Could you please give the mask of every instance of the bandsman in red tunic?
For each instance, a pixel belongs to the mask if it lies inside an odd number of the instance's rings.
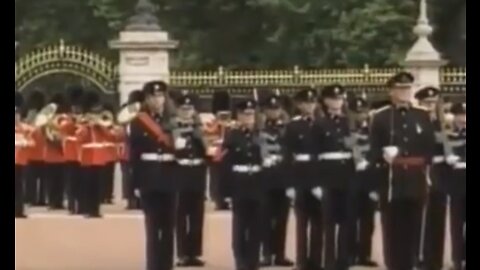
[[[104,175],[103,171],[108,161],[109,150],[105,147],[105,141],[118,141],[122,139],[122,133],[117,129],[112,129],[104,124],[100,116],[103,109],[98,95],[92,92],[86,94],[83,108],[86,113],[86,122],[81,125],[75,134],[81,144],[80,153],[80,163],[83,168],[83,174],[82,187],[83,193],[80,202],[80,209],[87,217],[96,218],[101,217],[100,213],[101,195],[101,182]]]
[[[46,139],[46,142],[44,146],[46,167],[46,171],[45,178],[47,182],[48,204],[50,210],[59,210],[64,209],[65,177],[66,168],[65,166],[66,162],[64,154],[64,147],[63,143],[65,130],[61,123],[68,120],[66,101],[62,94],[58,93],[53,96],[49,104],[56,104],[57,108],[56,115],[46,125],[41,128],[41,130]]]
[[[79,87],[73,87],[68,90],[69,103],[70,111],[64,122],[61,124],[64,131],[63,144],[65,162],[65,171],[66,169],[65,178],[66,184],[67,204],[68,210],[70,214],[79,214],[79,208],[80,184],[82,180],[82,171],[80,165],[80,144],[77,137],[75,135],[79,126],[82,110],[80,102],[84,93],[83,89]]]
[[[25,195],[26,202],[34,206],[46,206],[46,192],[45,169],[45,143],[46,143],[44,135],[40,130],[36,130],[33,135],[34,144],[29,149],[29,163],[27,166],[25,173],[26,180],[25,187]],[[28,96],[26,104],[27,108],[27,115],[25,121],[26,123],[31,124],[38,113],[45,105],[45,97],[40,91],[34,91]]]
[[[24,196],[23,192],[24,180],[24,174],[25,168],[28,163],[29,155],[28,147],[32,145],[33,141],[32,141],[30,136],[32,129],[31,127],[21,121],[21,116],[20,109],[23,104],[23,98],[20,93],[17,92],[15,98],[15,218],[25,218],[26,216],[24,212]]]

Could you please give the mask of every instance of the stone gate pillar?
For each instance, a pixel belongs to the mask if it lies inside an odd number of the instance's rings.
[[[420,0],[420,15],[417,24],[414,28],[414,32],[418,37],[416,42],[407,54],[404,65],[416,78],[415,88],[417,89],[423,86],[431,86],[440,87],[441,79],[440,68],[446,64],[447,62],[443,60],[440,55],[428,39],[433,30],[429,23],[427,15],[427,7],[426,0]]]
[[[118,88],[121,103],[126,101],[130,92],[136,89],[140,89],[144,83],[153,80],[164,80],[168,82],[169,78],[169,50],[175,49],[178,45],[178,41],[170,40],[167,32],[163,31],[159,25],[158,20],[154,15],[155,7],[149,0],[139,0],[136,6],[134,15],[130,18],[126,27],[119,35],[119,39],[110,41],[110,48],[119,50],[119,81]]]

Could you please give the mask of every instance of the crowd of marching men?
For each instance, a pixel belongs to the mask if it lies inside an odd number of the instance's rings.
[[[16,218],[26,217],[24,205],[47,206],[51,209],[63,209],[65,195],[68,212],[92,218],[101,217],[100,204],[112,202],[113,169],[119,161],[122,169],[124,195],[130,209],[142,209],[145,216],[147,270],[169,270],[173,268],[173,235],[176,231],[178,266],[202,266],[202,239],[208,174],[210,181],[210,194],[219,209],[232,208],[232,248],[236,270],[255,270],[262,266],[295,266],[297,270],[343,270],[355,265],[378,266],[371,258],[375,210],[380,209],[385,263],[389,270],[440,270],[442,266],[447,202],[450,202],[452,249],[455,270],[466,269],[465,247],[466,227],[465,205],[466,137],[466,103],[455,103],[447,110],[438,88],[426,86],[413,93],[413,75],[402,71],[387,82],[390,100],[371,105],[364,95],[347,98],[346,88],[337,84],[326,86],[320,91],[307,86],[288,98],[273,91],[260,97],[255,90],[253,95],[232,105],[228,92],[219,90],[213,96],[212,113],[215,117],[211,122],[203,123],[196,109],[197,97],[187,91],[173,94],[166,83],[159,81],[147,82],[141,90],[132,92],[127,103],[116,113],[104,104],[96,93],[77,88],[68,89],[65,95],[57,94],[47,101],[41,93],[35,92],[25,98],[16,92],[15,159],[15,214]],[[296,257],[294,263],[285,256],[286,228],[292,203],[296,221]],[[413,105],[413,96],[421,106]]]

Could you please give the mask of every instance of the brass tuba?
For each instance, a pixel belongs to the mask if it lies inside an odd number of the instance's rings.
[[[120,110],[117,115],[117,121],[120,125],[124,125],[128,124],[132,121],[137,117],[141,110],[141,105],[139,102],[135,102],[127,105]]]
[[[58,110],[58,105],[51,103],[41,109],[39,113],[35,117],[32,125],[36,128],[44,128],[44,134],[48,142],[56,146],[61,146],[61,142],[62,138],[59,128],[61,119],[62,121],[62,116],[56,114]]]

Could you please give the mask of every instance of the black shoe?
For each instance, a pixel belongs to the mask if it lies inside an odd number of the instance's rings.
[[[229,210],[229,207],[227,203],[218,203],[220,204],[216,204],[215,210],[218,211],[224,211]]]
[[[190,261],[188,258],[184,257],[185,258],[180,258],[176,264],[177,267],[186,267],[191,266]]]
[[[205,264],[205,262],[196,257],[194,257],[188,260],[189,262],[189,266],[194,267],[203,267]]]
[[[276,258],[273,263],[274,266],[278,266],[289,267],[294,265],[294,263],[290,260],[287,258]]]
[[[368,267],[378,267],[378,263],[374,261],[367,259],[363,259],[365,260],[359,260],[355,265],[359,266]]]
[[[25,219],[28,217],[23,213],[19,213],[21,214],[15,214],[15,218],[18,219]]]
[[[263,257],[260,261],[259,265],[261,266],[259,267],[264,267],[273,266],[273,262],[272,257],[270,257],[266,256],[268,257]]]
[[[98,213],[93,213],[95,214],[86,214],[85,217],[88,218],[96,219],[98,218],[102,218],[102,215]]]

